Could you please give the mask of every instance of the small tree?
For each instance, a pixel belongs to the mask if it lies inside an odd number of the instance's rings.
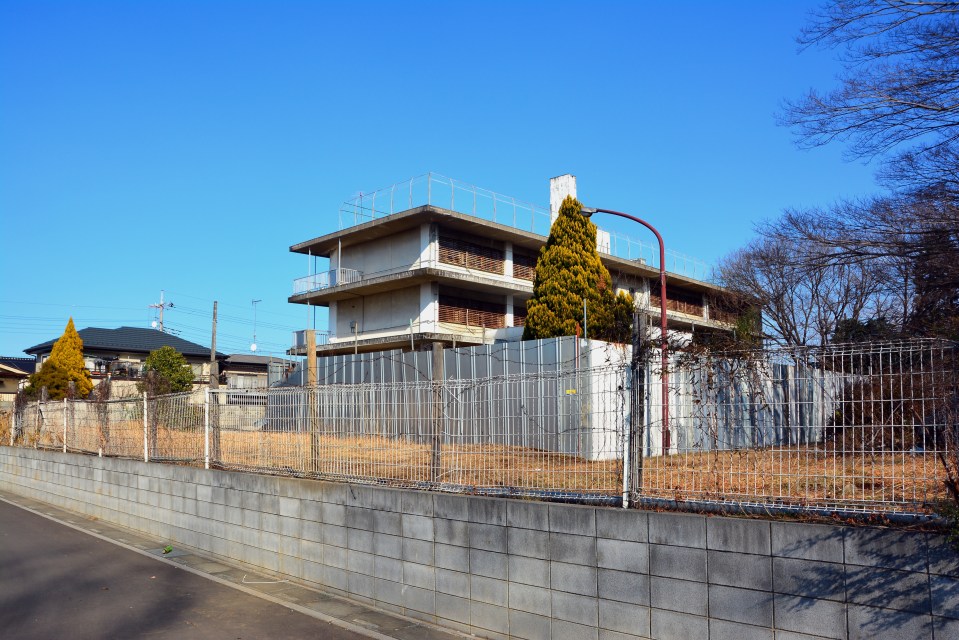
[[[192,388],[194,377],[193,371],[183,355],[171,346],[165,346],[151,352],[147,357],[144,364],[145,382],[137,386],[142,391],[146,390],[150,395],[159,395],[187,391]]]
[[[85,366],[83,355],[83,342],[75,328],[72,317],[68,321],[63,334],[54,345],[49,356],[38,372],[30,376],[26,392],[31,397],[36,397],[42,388],[46,386],[50,400],[59,400],[70,395],[70,382],[74,383],[73,397],[85,398],[92,392],[93,385],[90,373]]]
[[[568,195],[562,204],[558,216],[551,229],[550,235],[537,260],[533,294],[527,304],[527,315],[524,331],[524,340],[581,334],[585,299],[588,336],[612,342],[627,342],[630,335],[633,301],[627,293],[614,294],[609,272],[601,262],[596,246],[596,226],[581,213],[582,204]]]

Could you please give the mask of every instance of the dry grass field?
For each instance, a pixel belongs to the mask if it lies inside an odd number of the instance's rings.
[[[946,498],[940,463],[932,453],[883,452],[872,455],[834,453],[814,445],[798,447],[683,453],[643,460],[643,495],[671,500],[739,501],[755,504],[834,508],[838,507],[901,511],[930,511],[933,504]],[[311,438],[306,432],[222,431],[219,456],[213,457],[217,466],[286,475],[364,479],[414,487],[430,481],[431,449],[429,443],[373,437],[316,436],[316,456],[311,454]],[[471,489],[508,489],[518,493],[558,492],[566,494],[620,495],[623,482],[620,460],[590,461],[578,457],[525,448],[496,445],[446,445],[442,448],[440,483]],[[203,427],[186,430],[159,427],[150,458],[201,465],[205,456]],[[78,449],[94,452],[102,446],[105,455],[142,458],[144,445],[142,422],[113,423],[108,438],[87,437],[88,443]],[[62,434],[46,431],[36,444],[48,447],[62,447]]]
[[[10,432],[12,421],[12,411],[0,411],[0,444],[9,444],[10,438]]]

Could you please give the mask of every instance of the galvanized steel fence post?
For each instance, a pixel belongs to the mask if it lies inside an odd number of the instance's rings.
[[[440,481],[442,470],[441,452],[442,448],[443,420],[443,384],[445,375],[444,368],[444,351],[442,342],[432,342],[432,379],[433,383],[431,452],[430,481],[435,483]]]
[[[210,469],[210,399],[211,395],[209,387],[205,391],[205,404],[204,427],[204,469]]]
[[[148,407],[147,392],[144,390],[143,397],[143,453],[145,462],[149,462],[148,437]]]

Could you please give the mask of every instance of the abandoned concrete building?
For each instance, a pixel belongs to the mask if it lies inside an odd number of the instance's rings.
[[[550,211],[432,174],[353,199],[340,212],[340,229],[293,245],[290,251],[309,256],[312,273],[295,281],[289,302],[328,308],[329,331],[318,340],[317,351],[320,356],[398,349],[417,350],[437,341],[447,346],[469,346],[521,340],[527,301],[532,294],[536,258],[565,194],[576,195],[575,177],[567,175],[552,179]],[[629,291],[639,307],[660,316],[659,268],[650,255],[642,254],[642,244],[599,230],[597,246],[617,290]],[[667,259],[667,314],[669,331],[689,332],[698,328],[728,328],[733,315],[718,309],[714,301],[720,289],[702,279],[671,270]],[[705,278],[705,269],[681,269]],[[329,268],[313,268],[318,263]]]

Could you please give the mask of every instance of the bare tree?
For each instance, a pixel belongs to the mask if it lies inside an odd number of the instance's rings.
[[[954,190],[959,186],[956,168],[959,145],[959,2],[928,0],[834,0],[812,15],[811,23],[802,31],[798,41],[802,47],[821,46],[839,49],[845,70],[836,89],[823,93],[814,89],[801,99],[785,105],[782,123],[795,128],[801,144],[816,147],[836,140],[848,142],[850,157],[867,159],[888,154],[879,176],[893,186],[920,187],[947,184]]]
[[[766,338],[783,345],[815,345],[828,343],[840,321],[880,312],[886,302],[877,279],[868,265],[854,262],[847,263],[825,259],[815,262],[808,260],[807,242],[795,238],[770,236],[759,238],[722,261],[717,271],[718,281],[730,291],[758,300],[762,310],[763,328]],[[829,255],[824,248],[821,254]]]
[[[956,299],[959,294],[959,202],[948,190],[925,189],[855,202],[844,202],[827,209],[788,211],[778,220],[760,227],[760,234],[771,241],[786,243],[799,249],[793,257],[795,267],[818,269],[824,264],[857,266],[870,272],[885,297],[885,305],[872,309],[904,330],[946,337],[952,336],[949,330],[935,329],[930,309],[939,314],[938,322],[947,328],[959,314]]]

